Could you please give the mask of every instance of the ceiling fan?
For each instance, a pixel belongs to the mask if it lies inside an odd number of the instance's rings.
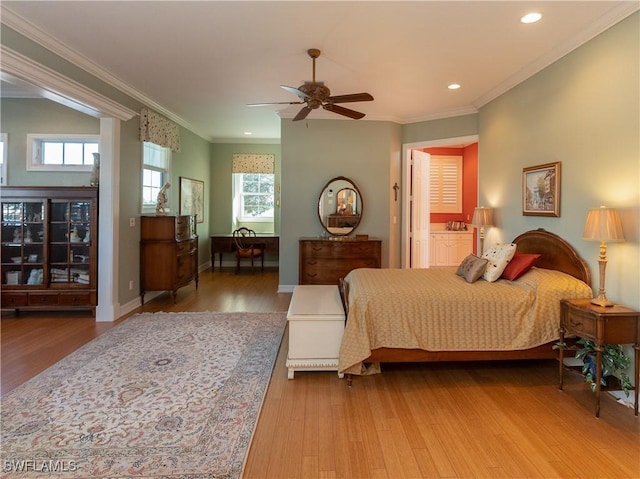
[[[313,48],[306,51],[313,61],[312,82],[306,82],[298,88],[282,85],[281,87],[299,97],[300,101],[294,102],[282,102],[250,104],[246,106],[259,106],[279,104],[306,104],[292,120],[295,121],[305,119],[312,110],[320,108],[354,119],[362,119],[366,114],[338,105],[340,103],[370,101],[374,100],[373,96],[368,93],[358,93],[332,96],[328,87],[324,85],[324,82],[316,82],[315,75],[315,62],[322,52],[318,49]]]

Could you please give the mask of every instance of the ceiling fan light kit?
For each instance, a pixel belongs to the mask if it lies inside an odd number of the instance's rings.
[[[292,120],[297,121],[305,119],[311,111],[320,108],[353,119],[359,119],[364,118],[365,114],[336,104],[339,103],[344,103],[370,101],[374,100],[373,96],[368,93],[360,93],[332,96],[328,87],[322,82],[316,81],[315,68],[315,60],[320,56],[321,52],[319,49],[312,48],[307,50],[308,55],[312,60],[312,81],[306,82],[297,88],[281,85],[282,88],[296,95],[301,100],[297,102],[282,102],[251,104],[247,106],[259,106],[279,104],[303,104],[305,105]]]

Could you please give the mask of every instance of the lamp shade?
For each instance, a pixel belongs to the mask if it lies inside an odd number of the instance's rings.
[[[475,207],[472,221],[472,225],[477,226],[493,226],[492,210],[491,208],[481,207]]]
[[[583,237],[584,240],[595,241],[620,242],[624,240],[623,230],[620,218],[616,209],[603,206],[599,208],[594,208],[589,210],[584,228]]]

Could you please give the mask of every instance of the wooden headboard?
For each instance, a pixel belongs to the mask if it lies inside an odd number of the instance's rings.
[[[577,278],[591,286],[591,276],[589,268],[586,262],[582,259],[574,248],[562,238],[555,234],[540,228],[540,229],[528,231],[516,237],[513,241],[517,246],[517,253],[537,253],[542,255],[536,264],[536,267],[561,271]]]

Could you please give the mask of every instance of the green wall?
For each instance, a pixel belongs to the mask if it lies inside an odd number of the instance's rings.
[[[120,194],[119,223],[120,228],[118,298],[121,305],[136,300],[139,295],[139,246],[140,232],[139,221],[141,206],[142,145],[139,139],[139,118],[137,116],[122,125],[121,131]],[[211,158],[211,144],[188,130],[180,128],[181,151],[172,153],[171,178],[171,187],[169,191],[169,205],[171,214],[179,214],[179,188],[180,176],[205,181],[205,198],[212,189],[210,168]],[[199,237],[199,262],[201,269],[206,267],[209,259],[209,220],[212,212],[205,206],[204,222],[196,224]],[[131,227],[129,223],[130,218],[135,218],[135,226]],[[129,290],[129,281],[134,281],[134,290]]]
[[[34,98],[28,99],[5,98],[0,100],[0,122],[2,133],[7,133],[7,184],[11,186],[50,186],[54,180],[56,186],[88,186],[91,172],[26,171],[27,146],[27,134],[83,134],[100,135],[100,123],[98,119],[92,117],[68,108],[50,100]]]
[[[47,172],[26,171],[26,133],[100,134],[100,120],[45,99],[3,99],[1,103],[1,118],[2,132],[8,134],[7,178],[10,186],[77,186],[88,185],[91,173]],[[139,298],[139,218],[141,210],[141,167],[142,145],[139,139],[139,116],[130,120],[121,124],[120,145],[120,166],[119,185],[120,195],[118,217],[119,227],[118,274],[118,302],[122,305]],[[170,205],[172,213],[176,213],[179,206],[179,177],[184,176],[205,181],[205,195],[211,188],[211,170],[212,144],[187,130],[181,127],[181,151],[172,153],[172,174],[170,194]],[[209,224],[210,208],[205,208],[204,222],[198,224],[199,244],[200,252],[198,261],[205,268],[209,259]],[[135,226],[130,227],[129,218],[135,218]],[[128,289],[130,280],[134,285],[133,290]]]
[[[474,135],[478,133],[478,114],[470,114],[458,116],[403,125],[402,130],[402,144],[421,142]]]
[[[283,120],[281,124],[282,158],[282,174],[280,248],[280,288],[286,290],[298,283],[298,241],[299,237],[318,236],[323,230],[318,218],[318,201],[320,193],[328,181],[337,176],[349,177],[360,191],[363,198],[363,213],[357,232],[383,240],[383,266],[388,266],[390,229],[390,185],[391,173],[390,166],[399,153],[400,126],[390,122],[333,120],[310,120],[298,122]]]
[[[621,216],[626,242],[610,244],[607,251],[606,289],[609,299],[640,309],[639,241],[640,235],[639,213],[640,197],[640,136],[639,13],[636,13],[480,109],[479,176],[480,203],[495,207],[496,228],[488,229],[486,242],[508,241],[526,230],[540,228],[559,234],[577,249],[590,266],[594,288],[598,286],[598,243],[582,241],[582,233],[588,209],[602,205],[618,208]],[[522,216],[522,168],[556,161],[561,161],[561,216],[557,218]]]
[[[210,195],[211,229],[212,234],[230,234],[233,228],[232,207],[232,159],[234,154],[255,154],[262,153],[275,155],[275,172],[276,200],[278,200],[277,190],[281,183],[281,149],[280,144],[217,143],[213,143],[212,148],[211,177],[213,184]],[[280,209],[276,207],[274,214],[274,230],[277,234],[280,229]]]

